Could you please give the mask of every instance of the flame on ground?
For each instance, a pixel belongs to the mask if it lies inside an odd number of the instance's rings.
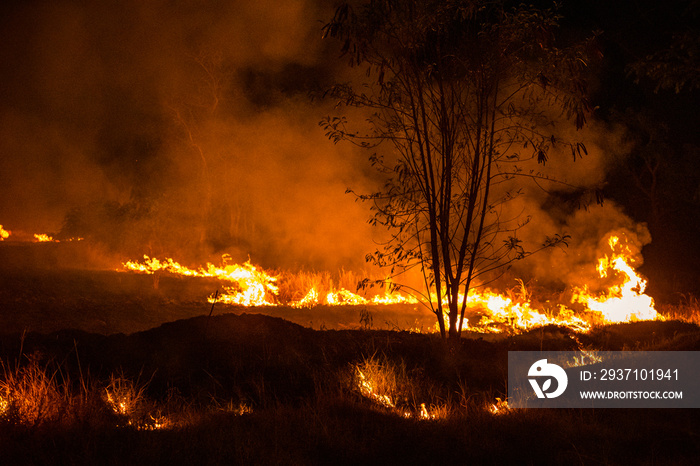
[[[488,410],[491,414],[496,415],[502,415],[507,414],[512,410],[509,408],[507,400],[503,400],[500,398],[496,398],[496,402],[492,403],[488,406]]]
[[[356,366],[356,376],[358,389],[363,396],[372,400],[387,408],[395,408],[396,406],[391,396],[385,393],[381,393],[377,386],[376,382],[370,377],[366,376],[363,370]]]
[[[598,313],[604,322],[608,323],[623,322],[639,320],[652,320],[660,318],[655,308],[653,298],[645,294],[646,280],[639,276],[631,265],[632,260],[632,254],[627,244],[617,236],[609,236],[608,243],[612,252],[599,260],[597,268],[601,278],[613,277],[621,279],[621,283],[610,286],[606,292],[599,296],[591,295],[587,286],[575,290],[572,302],[584,304],[590,311]]]
[[[16,231],[13,235],[13,231],[4,229],[3,225],[0,223],[0,242],[7,240],[12,236],[11,242],[15,243],[16,242],[65,242],[82,241],[85,239],[81,237],[73,237],[61,240],[52,238],[54,236],[43,233],[38,233],[30,234],[26,232]]]
[[[421,403],[410,402],[409,400],[416,399],[410,386],[415,386],[416,382],[406,375],[405,369],[386,361],[377,360],[374,356],[354,365],[354,386],[361,396],[386,409],[404,418],[413,418],[419,420],[434,420],[448,418],[450,409],[448,405],[441,405]]]
[[[655,309],[653,299],[644,293],[647,282],[637,274],[633,266],[633,255],[624,237],[612,235],[606,240],[611,252],[598,260],[597,270],[601,278],[611,283],[598,293],[592,293],[588,286],[573,289],[572,302],[577,311],[564,304],[557,304],[547,310],[535,309],[524,282],[519,280],[519,291],[502,293],[487,289],[471,289],[467,298],[467,314],[462,324],[463,329],[476,332],[497,333],[503,332],[516,333],[547,325],[565,326],[579,332],[586,332],[595,324],[642,320],[662,319]],[[241,265],[233,263],[230,255],[224,255],[222,267],[211,264],[195,269],[184,266],[170,258],[162,260],[145,256],[143,262],[129,261],[123,264],[125,270],[153,274],[167,273],[181,276],[214,278],[222,282],[225,292],[217,296],[209,296],[209,302],[249,306],[267,306],[286,305],[294,307],[309,307],[319,305],[360,305],[417,304],[421,302],[413,296],[396,291],[390,282],[386,281],[385,293],[372,296],[362,296],[343,287],[335,288],[328,278],[325,290],[319,284],[323,279],[316,277],[306,277],[306,282],[314,282],[308,289],[299,289],[303,280],[287,275],[280,280],[280,276],[268,272],[247,262]],[[288,287],[289,283],[296,283],[297,289],[280,292],[280,283]],[[293,296],[297,298],[283,299],[281,295]]]
[[[556,312],[545,313],[533,308],[523,282],[519,280],[521,291],[520,297],[509,296],[486,289],[482,291],[472,290],[467,299],[467,307],[471,310],[481,310],[482,315],[479,321],[471,325],[466,317],[462,328],[479,332],[500,333],[506,330],[517,331],[526,331],[536,327],[548,325],[559,325],[568,327],[576,331],[588,331],[592,325],[587,320],[574,314],[574,311],[560,304]]]
[[[309,307],[322,304],[333,305],[361,305],[374,304],[378,305],[401,304],[417,304],[419,301],[413,296],[387,292],[367,298],[343,288],[336,290],[331,290],[321,298],[316,288],[311,288],[305,296],[301,300],[291,302],[290,305],[294,307]]]
[[[282,304],[294,307],[311,307],[317,305],[356,305],[379,304],[414,303],[419,302],[414,297],[388,292],[369,298],[363,297],[344,288],[336,289],[332,288],[323,294],[315,286],[308,289],[301,299],[284,302],[279,298],[280,290],[277,284],[280,277],[267,272],[253,265],[248,261],[241,265],[232,263],[230,255],[222,255],[223,265],[219,266],[209,263],[204,267],[195,269],[184,266],[170,258],[162,260],[145,255],[143,261],[128,261],[123,264],[125,270],[141,273],[154,274],[163,272],[181,276],[214,278],[223,282],[225,293],[209,297],[209,303],[217,302],[226,304],[250,306],[273,306]]]
[[[165,272],[182,276],[215,278],[227,284],[223,288],[227,291],[216,298],[210,297],[208,301],[249,306],[266,306],[275,305],[274,298],[279,290],[276,284],[277,278],[254,266],[249,261],[241,265],[231,264],[229,255],[223,255],[224,266],[218,267],[209,262],[205,268],[193,269],[181,265],[170,258],[163,261],[144,255],[144,262],[130,261],[123,264],[124,268],[131,271],[154,274],[160,272]]]

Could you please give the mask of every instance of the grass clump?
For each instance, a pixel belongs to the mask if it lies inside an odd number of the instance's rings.
[[[353,373],[352,384],[355,390],[363,397],[405,418],[430,419],[445,419],[453,410],[449,402],[444,401],[444,397],[431,383],[421,376],[419,370],[409,371],[403,359],[397,363],[393,362],[385,356],[379,357],[372,355],[353,365]]]
[[[57,369],[51,368],[49,363],[42,365],[37,354],[29,358],[28,364],[21,366],[10,367],[4,362],[0,360],[3,376],[0,382],[0,415],[4,421],[25,426],[35,426],[59,420],[69,409],[73,404],[72,396],[68,388],[69,382]]]

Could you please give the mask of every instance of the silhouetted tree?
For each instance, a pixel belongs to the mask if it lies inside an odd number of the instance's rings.
[[[387,226],[391,239],[367,258],[397,274],[418,266],[425,280],[424,298],[436,315],[442,336],[460,336],[469,290],[481,278],[535,252],[526,250],[516,233],[529,219],[506,213],[506,204],[520,194],[520,181],[548,182],[534,161],[544,164],[552,147],[569,147],[575,159],[587,151],[582,143],[559,141],[554,123],[564,116],[573,120],[577,128],[584,126],[589,105],[584,76],[591,41],[560,49],[553,42],[558,19],[555,11],[523,6],[509,8],[499,0],[373,0],[359,6],[341,5],[324,29],[325,35],[342,41],[342,52],[352,67],[367,66],[367,79],[360,85],[338,84],[328,93],[339,100],[339,104],[369,109],[368,129],[361,132],[350,128],[346,117],[326,117],[321,123],[332,141],[346,140],[374,151],[369,161],[387,177],[382,191],[358,196],[373,203],[373,224]],[[544,237],[538,250],[564,243],[566,236]],[[449,327],[445,326],[443,308],[447,308]],[[384,142],[391,150],[378,147]]]

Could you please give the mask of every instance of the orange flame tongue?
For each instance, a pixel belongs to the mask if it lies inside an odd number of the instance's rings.
[[[11,233],[10,231],[4,230],[2,225],[0,225],[0,241],[3,241],[9,237]]]
[[[597,268],[602,279],[610,276],[620,276],[623,280],[622,284],[612,286],[601,296],[597,297],[591,295],[587,287],[575,290],[571,301],[586,305],[588,309],[599,313],[605,322],[624,322],[634,320],[652,320],[661,318],[654,306],[653,298],[645,294],[646,280],[639,276],[630,264],[633,260],[631,252],[627,244],[621,244],[619,236],[610,236],[608,243],[613,253],[600,259]]]
[[[589,331],[590,323],[578,316],[564,306],[560,305],[557,314],[545,313],[533,307],[527,298],[515,300],[511,297],[485,289],[483,290],[471,290],[467,300],[467,305],[470,310],[480,310],[484,313],[479,321],[471,325],[466,318],[464,328],[478,332],[499,333],[505,330],[518,332],[528,330],[532,328],[551,324],[565,326],[577,331]],[[521,281],[520,287],[524,289],[524,285]]]
[[[576,331],[588,331],[595,322],[621,322],[625,321],[663,319],[656,312],[653,299],[645,294],[646,281],[638,275],[631,265],[634,261],[632,252],[624,237],[610,236],[608,243],[611,253],[598,260],[597,270],[601,278],[616,282],[601,293],[592,294],[587,286],[574,289],[572,302],[583,304],[587,312],[576,315],[573,310],[562,304],[555,305],[553,309],[539,310],[534,306],[524,284],[520,280],[520,292],[502,294],[488,289],[470,290],[467,300],[470,315],[464,319],[462,329],[480,332],[523,332],[535,327],[553,324],[568,327]],[[321,304],[340,305],[419,303],[415,297],[397,292],[389,287],[384,294],[371,297],[362,296],[342,288],[315,284],[307,290],[294,289],[293,295],[304,297],[295,301],[281,299],[277,282],[278,278],[247,262],[241,265],[232,264],[230,255],[223,255],[223,266],[216,266],[210,263],[197,269],[190,269],[170,259],[161,260],[144,256],[143,262],[130,261],[123,264],[125,269],[137,272],[153,274],[160,271],[183,276],[215,278],[223,283],[225,293],[216,297],[210,297],[208,301],[249,306],[271,306],[286,304],[295,307],[309,307]],[[282,287],[287,283],[283,276]]]
[[[224,265],[220,268],[208,262],[206,268],[192,269],[188,268],[169,258],[162,261],[145,255],[143,263],[135,261],[128,261],[122,265],[125,269],[137,272],[154,274],[159,271],[186,276],[215,278],[221,281],[233,284],[229,286],[223,286],[227,292],[217,297],[216,301],[228,304],[236,304],[250,306],[260,306],[273,305],[273,297],[278,294],[278,289],[275,283],[277,278],[267,274],[264,270],[260,270],[248,262],[241,265],[237,264],[227,264],[231,257],[227,255],[223,255]],[[214,298],[210,298],[210,302],[214,302]]]
[[[242,265],[234,264],[225,265],[222,269],[211,264],[207,264],[207,269],[202,276],[214,277],[226,281],[232,282],[235,285],[228,287],[224,287],[228,293],[222,295],[217,301],[221,301],[230,304],[236,304],[248,306],[266,306],[275,305],[272,301],[272,297],[278,295],[278,288],[275,284],[277,278],[269,275],[264,270],[259,270],[248,261]],[[210,302],[215,301],[211,297]]]

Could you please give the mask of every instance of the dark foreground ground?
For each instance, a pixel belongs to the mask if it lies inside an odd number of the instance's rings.
[[[495,414],[489,408],[505,393],[508,350],[576,349],[583,345],[600,349],[700,350],[700,330],[694,325],[675,322],[625,324],[602,328],[589,335],[578,335],[553,327],[495,341],[468,339],[449,345],[432,335],[376,330],[311,330],[283,320],[261,315],[230,315],[204,316],[174,322],[143,332],[106,336],[70,330],[48,334],[4,335],[0,340],[0,354],[10,379],[23,372],[14,368],[34,365],[59,388],[55,403],[62,407],[55,413],[49,408],[29,421],[7,414],[0,423],[0,448],[3,464],[696,464],[700,449],[700,418],[694,410],[611,409],[589,410],[504,410]],[[395,378],[388,391],[397,407],[387,407],[361,395],[352,372],[358,367],[371,370],[368,360]],[[108,413],[103,394],[114,389],[114,375],[140,389],[139,408],[124,416]],[[420,402],[437,414],[436,419],[418,419]],[[141,430],[157,419],[169,420],[164,429]],[[39,386],[41,377],[34,376],[32,383]]]
[[[0,464],[349,464],[696,464],[700,455],[700,417],[695,410],[641,409],[591,409],[493,410],[498,398],[505,399],[508,350],[700,350],[700,327],[676,321],[623,324],[597,328],[585,335],[550,326],[520,335],[487,337],[472,333],[456,343],[446,343],[434,335],[392,330],[407,310],[388,310],[386,315],[374,314],[373,329],[342,329],[360,323],[358,308],[280,310],[308,328],[281,318],[257,314],[261,309],[215,307],[212,318],[204,297],[216,288],[214,283],[162,278],[155,289],[150,277],[112,272],[0,267]],[[373,386],[375,397],[362,390],[358,370]],[[387,396],[392,402],[381,404],[379,396]],[[422,404],[430,419],[421,419]]]

